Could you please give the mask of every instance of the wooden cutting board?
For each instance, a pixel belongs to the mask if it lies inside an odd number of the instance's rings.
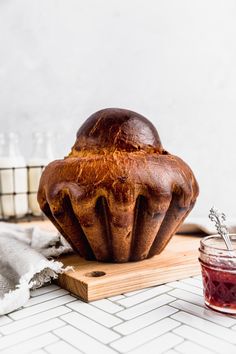
[[[87,302],[104,298],[168,282],[178,280],[183,278],[200,274],[200,268],[198,260],[198,249],[200,241],[199,237],[195,236],[179,236],[174,236],[166,248],[161,254],[150,259],[138,262],[134,262],[119,264],[104,263],[92,261],[87,261],[74,254],[61,257],[58,259],[66,266],[73,266],[74,270],[67,271],[66,273],[60,275],[57,282],[60,286],[79,296],[83,300]]]

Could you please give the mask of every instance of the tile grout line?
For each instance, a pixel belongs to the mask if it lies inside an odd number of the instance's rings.
[[[181,324],[189,327],[193,329],[201,332],[208,335],[218,339],[222,341],[226,341],[226,340],[213,334],[206,331],[204,331],[204,329],[200,329],[196,327],[195,327],[191,324],[187,324],[178,319],[178,320]],[[189,314],[188,312],[183,310],[179,310],[179,311],[172,315],[170,315],[170,319],[171,318],[177,321],[173,316],[179,312],[183,312],[187,314]],[[208,324],[212,324],[220,327],[220,325],[212,322],[211,321],[204,318],[200,318],[200,320],[207,321],[210,323]],[[231,344],[236,346],[236,343],[233,343],[227,340],[227,342]],[[195,315],[190,313],[190,315],[195,316],[193,317],[199,318],[199,317]],[[230,330],[229,327],[224,327],[222,328]],[[204,326],[202,327],[204,328]]]
[[[92,321],[100,325],[102,325],[100,321],[99,323],[96,319],[91,319],[91,317],[89,317],[85,314],[81,313],[78,311],[74,309],[72,309],[68,306],[67,305],[66,303],[65,306],[72,310],[72,312],[78,313],[83,316]],[[124,320],[118,317],[113,314],[107,313],[106,311],[106,314],[108,314],[112,316],[112,317],[116,317],[117,319],[121,320],[121,323],[118,324],[120,324],[125,322]],[[104,326],[103,324],[104,328],[112,329],[113,327],[119,325],[117,324],[114,325],[110,327]],[[104,311],[102,310],[98,309],[101,311]]]
[[[38,305],[41,304],[42,304],[49,301],[60,298],[66,295],[70,295],[69,292],[64,294],[63,294],[50,299],[47,299],[42,301],[38,303],[27,306],[23,306],[22,309],[33,308],[33,307]],[[36,297],[35,297],[33,298],[38,298]]]
[[[22,307],[16,310],[11,312],[9,315],[10,316],[11,314],[18,313],[20,311],[30,309],[34,307],[35,306],[41,305],[43,303],[39,303],[28,307]],[[45,312],[49,310],[49,309],[45,309],[47,310],[43,310],[37,313],[32,314],[21,318],[17,319],[10,317],[11,320],[15,322],[23,319],[28,318],[37,314]],[[76,301],[76,298],[75,300],[69,301],[67,303],[60,305],[53,306],[51,309],[56,308],[60,306],[65,306],[69,303],[72,303]],[[47,302],[52,301],[56,299],[61,298],[64,296],[66,296],[70,294],[66,294],[64,295],[63,295],[54,299],[51,299],[44,302]]]
[[[78,331],[79,331],[92,339],[105,346],[110,346],[110,343],[104,344],[105,343],[101,341],[96,338],[85,332],[80,329],[79,329],[72,324],[70,323],[68,323],[64,321],[66,326],[67,325],[68,325],[72,327]],[[70,345],[74,348],[78,350],[78,348],[74,346],[74,345],[63,338],[63,339],[57,335],[54,331],[56,331],[57,330],[53,330],[52,332],[51,330],[52,334],[53,334],[58,338],[63,341],[64,341]],[[119,353],[123,354],[122,353],[118,351],[117,350],[112,348],[112,349],[118,353]],[[79,350],[85,354],[87,353],[80,349]],[[121,339],[119,338],[115,340]],[[62,328],[64,327],[59,327]],[[112,342],[114,342],[113,340]]]
[[[169,330],[163,333],[158,335],[150,340],[147,341],[140,344],[136,347],[133,348],[129,350],[124,352],[125,351],[119,351],[119,353],[123,354],[127,354],[131,352],[135,351],[139,348],[154,341],[159,338],[160,338],[165,335],[171,332],[175,329],[181,326],[181,323],[178,324],[178,325],[171,330]],[[173,333],[176,336],[180,338],[184,341],[185,339],[181,336],[177,334]],[[168,315],[166,318],[162,318],[162,319],[156,322],[154,323],[156,323],[162,320],[169,318]],[[116,341],[113,341],[113,342],[108,345],[110,345],[114,343]],[[132,335],[134,333],[138,332],[137,331],[132,333],[130,334]],[[147,326],[143,328],[147,328],[149,326]],[[173,320],[176,322],[179,322],[175,320]],[[111,348],[114,350],[114,349],[112,346]],[[122,337],[126,337],[128,336],[124,336]],[[116,348],[115,350],[117,350]],[[168,350],[170,350],[169,348]],[[164,352],[162,353],[164,354]]]
[[[189,305],[193,305],[199,307],[200,309],[212,311],[215,315],[219,315],[219,316],[223,315],[223,314],[217,311],[215,311],[209,308],[204,304],[203,305],[203,306],[198,305],[192,302],[192,303],[187,300],[184,300],[180,298],[176,298],[174,301],[169,303],[168,305],[174,308],[177,308],[171,304],[175,301],[183,301],[189,304]],[[230,326],[228,327],[224,325],[221,325],[217,323],[210,319],[210,316],[208,320],[208,321],[214,324],[217,324],[222,327],[226,329],[231,328],[235,326],[236,326],[236,322]],[[206,318],[201,316],[197,315],[196,314],[186,310],[179,309],[177,310],[182,311],[188,313],[201,319],[207,320]],[[229,317],[235,320],[236,320],[236,317],[231,316]],[[225,318],[224,315],[223,317]]]
[[[63,341],[65,342],[77,350],[78,350],[78,348],[73,345],[74,344],[68,342],[68,341],[63,338],[63,339],[60,337],[55,333],[53,332],[56,330],[53,330],[48,333],[51,333],[57,337],[58,339],[58,343],[59,341]],[[47,353],[51,354],[50,353],[50,352],[47,351],[46,346],[42,348],[45,349]],[[86,354],[83,350],[79,349],[81,352],[85,354]],[[69,324],[65,322],[65,326]],[[73,327],[75,328],[74,325]],[[62,326],[61,328],[63,328]],[[93,338],[92,336],[91,338]]]
[[[23,340],[16,343],[12,345],[11,344],[4,348],[3,349],[4,351],[12,348],[15,346],[20,345],[26,343],[30,340],[34,339],[41,336],[45,334],[47,334],[51,332],[51,330],[49,330],[49,331],[34,335],[29,338]],[[6,338],[13,335],[14,336],[16,332],[13,333],[8,335],[4,335],[3,337],[0,338]],[[64,323],[62,325],[57,327],[56,329],[62,328],[64,327]],[[26,330],[27,329],[23,329],[22,331]],[[56,318],[54,319],[58,319],[60,318]],[[28,327],[27,330],[29,329]],[[65,321],[61,321],[63,322]]]
[[[64,315],[67,314],[68,314],[73,311],[72,310],[62,315],[57,316],[47,319],[43,319],[45,320],[40,321],[33,325],[33,327],[34,327],[38,325],[45,323],[50,320],[54,319],[58,319],[56,318],[63,320],[59,317]],[[31,327],[32,329],[32,326],[28,325],[29,326],[22,328],[24,329],[20,329],[20,328],[13,332],[12,332],[5,334],[1,331],[1,326],[0,328],[0,332],[4,338],[5,337],[12,335],[21,331],[22,330],[26,330],[30,328]],[[17,320],[13,322],[14,323],[18,322],[18,320]],[[35,316],[33,315],[28,317],[27,318],[33,317],[31,316]],[[40,312],[40,314],[43,313],[43,312]],[[26,318],[21,319],[23,320]],[[11,324],[12,324],[12,323],[8,323]],[[47,311],[43,311],[45,312]]]
[[[69,325],[78,331],[79,331],[85,334],[93,339],[94,339],[100,343],[104,345],[109,345],[109,344],[114,342],[115,341],[120,339],[123,336],[120,336],[120,338],[118,338],[106,344],[95,337],[94,337],[90,334],[89,334],[81,329],[68,322],[67,322],[61,318],[60,318],[64,323],[65,321],[65,325]],[[102,328],[111,329],[112,331],[112,328],[108,328],[104,326],[100,323],[96,322],[97,323],[104,327]],[[87,319],[90,319],[91,321],[95,322],[96,321],[92,320],[90,318]],[[85,315],[86,319],[87,317]]]
[[[163,295],[168,295],[168,296],[173,298],[174,300],[172,301],[176,301],[178,299],[171,295],[170,295],[166,292],[167,293],[162,293],[158,295],[151,298],[149,298],[145,300],[131,306],[127,307],[124,308],[124,310],[118,311],[116,314],[116,315],[125,310],[127,310],[135,308],[135,306],[141,305],[142,304],[146,304],[144,303],[154,299],[155,298],[157,298]],[[153,311],[154,310],[152,310],[145,312],[145,313]],[[165,305],[160,305],[160,307],[164,306]],[[121,317],[117,316],[119,317],[117,318],[123,318]],[[157,309],[159,307],[158,305]],[[126,321],[125,318],[124,321]]]
[[[173,329],[160,335],[145,343],[144,343],[138,347],[134,348],[137,349],[144,345],[148,343],[150,343],[154,341],[158,338],[163,337],[161,336],[165,335],[169,333],[173,333],[176,336],[182,339],[182,342],[177,344],[176,346],[183,343],[185,340],[185,338],[184,338],[178,334],[174,333],[173,330],[181,326],[181,323]],[[172,347],[168,349],[168,351],[175,348],[175,345],[172,346]],[[165,354],[166,350],[165,352],[162,352],[162,354]],[[134,350],[133,348],[132,350]],[[128,352],[126,353],[128,354]]]
[[[132,334],[137,333],[137,332],[142,330],[162,320],[168,318],[170,318],[171,315],[166,315],[168,316],[163,317],[156,321],[148,324],[143,327],[139,328],[136,330],[130,333],[125,335],[125,334],[118,332],[114,327],[121,325],[122,323],[118,325],[115,325],[112,327],[113,331],[117,331],[115,332],[121,335],[121,337],[126,337]],[[123,322],[124,323],[126,323],[133,320],[134,319],[138,319],[140,317],[153,311],[153,310],[149,311],[144,313],[146,314],[143,314],[134,318],[131,319]],[[158,308],[161,308],[163,306],[167,306],[170,304],[165,304]],[[179,312],[180,310],[175,308],[176,311],[175,314]],[[111,342],[113,342],[117,340],[117,339],[113,341]],[[156,309],[158,309],[157,307]]]
[[[194,339],[188,339],[184,338],[180,335],[175,333],[174,332],[175,329],[171,330],[172,333],[184,339],[184,341],[188,341],[187,340],[191,341],[204,349],[206,349],[210,351],[211,351],[213,350],[208,347],[201,344],[200,345],[198,341],[194,341]],[[211,334],[207,333],[195,328],[190,325],[186,325],[185,323],[181,323],[182,326],[184,326],[184,325],[189,327],[195,330],[197,330],[204,334],[206,334],[210,336],[212,336]],[[220,338],[213,336],[218,339]],[[218,352],[214,352],[214,353],[218,353],[219,354]],[[180,327],[179,325],[178,328]],[[222,340],[221,338],[220,340]],[[178,343],[177,345],[179,345]]]
[[[168,295],[174,299],[169,301],[171,302],[169,302],[165,303],[158,306],[153,309],[151,309],[147,311],[136,316],[129,319],[124,319],[121,317],[117,317],[118,319],[122,319],[123,323],[125,323],[131,320],[139,318],[139,317],[145,315],[143,314],[147,314],[150,313],[156,309],[161,308],[164,306],[168,306],[171,303],[179,299],[175,298],[173,298],[175,297]],[[134,308],[136,306],[143,304],[147,301],[152,300],[150,299],[147,300],[140,303],[125,309],[126,310],[127,310]],[[166,294],[162,294],[160,296],[164,295]],[[174,308],[174,306],[170,306],[173,308]]]

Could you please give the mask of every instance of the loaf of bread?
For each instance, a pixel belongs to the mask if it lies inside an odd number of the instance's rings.
[[[45,168],[41,178],[38,194],[38,201],[42,210],[67,240],[78,254],[87,259],[95,259],[99,261],[114,262],[140,261],[158,254],[162,251],[185,218],[194,206],[198,193],[198,184],[189,166],[182,160],[163,149],[159,136],[155,128],[149,120],[137,113],[123,109],[110,108],[99,111],[88,118],[78,131],[75,143],[68,156],[63,159],[52,162]]]

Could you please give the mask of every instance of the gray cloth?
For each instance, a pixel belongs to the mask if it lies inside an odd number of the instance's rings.
[[[217,234],[217,232],[214,224],[209,218],[205,217],[199,218],[201,217],[193,217],[190,215],[186,220],[180,227],[178,230],[178,234],[185,233],[190,233],[188,234],[195,233],[204,233],[209,235],[213,234]],[[228,229],[228,230],[231,234],[236,233],[236,218],[227,218],[226,222]]]
[[[16,224],[0,222],[0,315],[6,314],[26,304],[30,296],[30,289],[34,289],[39,287],[56,277],[65,270],[62,263],[47,258],[52,257],[56,257],[64,253],[73,251],[66,240],[57,232],[49,232],[36,227],[25,228]]]

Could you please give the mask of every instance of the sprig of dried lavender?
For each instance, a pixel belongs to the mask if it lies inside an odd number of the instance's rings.
[[[226,221],[226,217],[224,213],[219,212],[216,208],[212,207],[210,210],[209,217],[211,221],[215,223],[215,226],[218,233],[224,240],[225,243],[228,250],[233,251],[233,249],[229,234],[227,227],[224,222]]]

